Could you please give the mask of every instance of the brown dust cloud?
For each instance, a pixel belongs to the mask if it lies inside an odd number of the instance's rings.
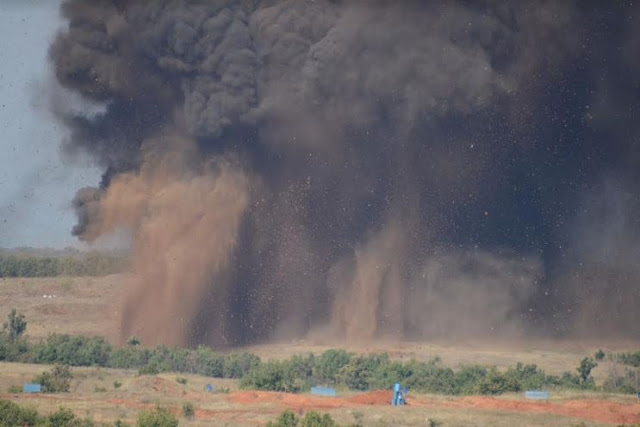
[[[72,203],[79,220],[72,233],[87,243],[120,231],[130,238],[132,271],[121,322],[122,340],[136,334],[146,344],[235,346],[275,339],[315,336],[338,340],[429,339],[452,337],[582,336],[598,334],[638,338],[640,314],[640,148],[639,139],[640,7],[626,4],[541,1],[311,1],[65,0],[60,9],[66,25],[51,43],[49,56],[57,80],[51,91],[79,96],[90,109],[70,111],[59,96],[51,96],[51,109],[70,132],[61,145],[67,158],[88,159],[104,171],[101,183],[79,190]]]

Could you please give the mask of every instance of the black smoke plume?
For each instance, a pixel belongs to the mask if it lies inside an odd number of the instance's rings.
[[[388,336],[412,338],[538,334],[552,335],[604,333],[638,337],[639,304],[640,96],[640,7],[621,3],[530,1],[308,1],[66,0],[61,10],[69,25],[54,41],[49,54],[59,83],[104,108],[104,112],[90,115],[57,112],[72,133],[64,152],[87,152],[106,172],[97,188],[80,190],[73,203],[80,219],[72,233],[87,241],[123,227],[133,236],[133,278],[122,321],[123,339],[134,332],[148,342],[235,345],[282,336],[314,335],[354,340]]]

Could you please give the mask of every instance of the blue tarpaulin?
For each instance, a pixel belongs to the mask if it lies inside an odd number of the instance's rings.
[[[40,393],[42,392],[40,384],[24,384],[23,387],[23,392],[26,393]]]
[[[539,391],[536,390],[532,391],[526,391],[525,394],[525,398],[529,399],[533,399],[548,400],[550,395],[548,391]]]
[[[315,395],[326,396],[335,396],[336,394],[335,389],[333,388],[321,387],[317,386],[311,388],[311,394]]]

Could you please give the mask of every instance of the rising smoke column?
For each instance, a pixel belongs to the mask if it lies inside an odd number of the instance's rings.
[[[104,112],[92,115],[55,111],[72,132],[64,147],[66,153],[87,152],[106,171],[99,187],[80,189],[73,203],[80,220],[72,232],[88,242],[116,229],[127,228],[133,239],[133,278],[122,321],[122,339],[137,333],[146,343],[234,345],[271,337],[300,336],[314,330],[347,339],[370,339],[383,335],[421,337],[523,332],[563,311],[577,286],[564,278],[573,265],[556,249],[569,241],[565,224],[583,221],[575,212],[606,174],[636,167],[611,156],[599,159],[600,137],[585,125],[583,109],[594,67],[589,55],[610,51],[606,39],[593,36],[600,11],[589,12],[570,2],[468,2],[214,1],[68,1],[61,8],[70,26],[55,39],[50,52],[57,79],[65,87],[104,107]],[[631,295],[634,275],[619,285],[622,294]],[[633,192],[632,181],[625,177],[620,186]],[[634,139],[626,136],[618,144],[628,148]],[[574,318],[563,319],[569,331]],[[612,10],[616,17],[630,11]],[[465,316],[449,316],[464,309]]]

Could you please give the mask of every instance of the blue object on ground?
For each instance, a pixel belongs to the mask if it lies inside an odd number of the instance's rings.
[[[315,395],[326,396],[335,396],[336,392],[334,388],[316,386],[311,388],[311,394]]]
[[[207,384],[206,387],[206,391],[210,393],[212,393],[214,389],[214,388],[211,384]]]
[[[28,384],[24,384],[23,387],[23,392],[26,393],[40,393],[42,392],[41,385],[39,384],[30,383]]]
[[[405,401],[403,392],[399,383],[395,383],[393,389],[393,394],[391,402],[392,407],[393,406],[401,406],[405,404]]]
[[[525,391],[525,398],[530,399],[544,400],[548,400],[550,395],[551,394],[547,391],[543,391],[534,390],[530,391]]]

